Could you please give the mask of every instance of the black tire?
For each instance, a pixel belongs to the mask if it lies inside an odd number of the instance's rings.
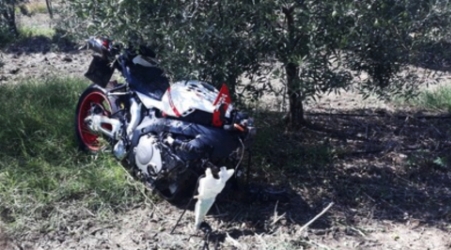
[[[103,140],[102,137],[94,134],[89,131],[84,123],[84,119],[88,114],[90,108],[93,103],[101,105],[104,109],[106,113],[105,115],[109,116],[112,114],[116,113],[119,109],[116,104],[116,98],[107,95],[107,91],[103,88],[96,84],[91,84],[81,95],[79,99],[76,107],[75,120],[75,128],[76,136],[78,147],[81,151],[92,153],[97,153],[105,148],[107,144],[101,143],[99,139]]]

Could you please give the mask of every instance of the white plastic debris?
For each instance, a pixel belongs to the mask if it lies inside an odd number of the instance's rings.
[[[205,176],[199,180],[198,193],[194,198],[198,199],[195,206],[195,223],[196,229],[200,229],[200,225],[204,220],[206,215],[210,209],[214,202],[217,196],[224,188],[226,183],[234,173],[234,169],[227,170],[226,167],[221,167],[219,173],[218,172],[219,179],[214,178],[210,168],[207,168],[205,172]]]

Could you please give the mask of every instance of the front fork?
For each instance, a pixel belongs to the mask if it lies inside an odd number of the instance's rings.
[[[100,134],[104,135],[113,140],[118,141],[114,147],[114,153],[117,158],[121,159],[126,156],[126,151],[122,135],[122,124],[120,120],[115,118],[111,118],[102,114],[99,114],[93,111],[92,114],[88,116],[84,119],[85,124],[87,125],[90,131],[96,134]],[[136,128],[139,123],[141,119],[141,112],[142,104],[137,102],[136,98],[130,97],[129,101],[130,103],[130,120],[127,126],[126,131],[126,136],[129,141],[132,139],[134,129]],[[106,129],[104,125],[109,125],[111,129]]]
[[[121,123],[119,120],[111,118],[108,117],[100,114],[95,114],[93,113],[85,118],[84,121],[87,126],[91,132],[101,135],[102,134],[112,139],[117,139],[121,127]],[[111,130],[105,128],[105,125],[109,125],[111,126]]]

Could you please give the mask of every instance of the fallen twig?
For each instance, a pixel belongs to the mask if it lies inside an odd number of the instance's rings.
[[[278,201],[277,201],[274,208],[274,215],[273,220],[271,224],[271,226],[275,225],[279,220],[285,217],[285,213],[283,213],[283,214],[279,216],[277,211],[278,205]]]
[[[303,226],[301,227],[299,231],[302,231],[312,224],[314,222],[325,213],[335,204],[332,201],[330,204],[317,215],[311,220]]]
[[[93,235],[99,231],[112,228],[115,226],[113,225],[105,225],[107,226],[98,227],[91,230],[88,234],[89,235]]]
[[[379,198],[379,200],[383,202],[389,206],[398,210],[399,212],[404,213],[405,211],[398,206],[393,204],[392,204],[384,199],[383,198]],[[369,198],[374,202],[376,202],[376,200],[366,193],[364,191],[363,194]]]
[[[241,244],[236,240],[229,235],[229,233],[226,233],[226,240],[230,242],[233,246],[239,249],[242,249],[243,248]]]
[[[366,237],[366,235],[360,230],[358,228],[350,227],[350,229],[356,232],[362,236],[362,237]]]

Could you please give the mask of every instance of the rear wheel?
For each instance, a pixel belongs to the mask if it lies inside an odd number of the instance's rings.
[[[83,92],[78,101],[76,109],[75,125],[76,129],[76,136],[78,144],[80,150],[93,153],[96,153],[104,149],[108,146],[108,139],[101,136],[90,131],[84,120],[88,116],[94,113],[102,115],[109,116],[118,111],[118,109],[113,98],[108,96],[104,89],[95,84],[92,84]],[[105,124],[101,126],[108,130],[112,129],[110,125]]]

